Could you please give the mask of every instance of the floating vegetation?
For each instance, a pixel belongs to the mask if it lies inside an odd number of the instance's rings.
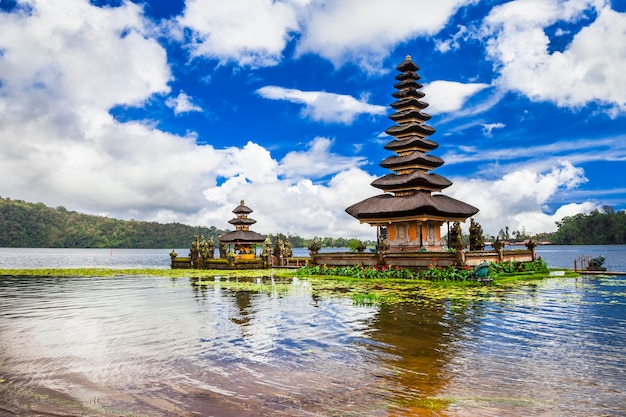
[[[317,298],[340,296],[350,298],[356,306],[378,306],[402,303],[427,304],[433,301],[447,300],[460,305],[479,300],[497,299],[511,293],[513,288],[550,277],[550,270],[508,272],[503,271],[492,274],[493,280],[488,286],[472,280],[457,279],[461,276],[456,270],[451,279],[443,278],[432,280],[421,279],[425,276],[403,268],[371,268],[357,267],[327,268],[323,266],[308,266],[295,270],[278,269],[248,270],[151,269],[64,268],[46,269],[0,269],[0,279],[4,276],[104,277],[121,277],[130,275],[151,277],[186,278],[190,280],[190,285],[200,289],[215,288],[262,293],[284,296],[305,293]],[[430,278],[436,268],[436,274],[446,274],[446,269],[432,265]],[[564,277],[579,276],[570,271],[564,271]],[[538,269],[543,269],[543,264],[537,263]]]
[[[128,275],[135,275],[156,276],[172,278],[197,277],[213,277],[217,276],[226,277],[253,277],[276,276],[290,276],[296,273],[293,271],[279,270],[275,269],[255,270],[212,270],[190,269],[124,269],[102,268],[57,268],[47,269],[29,268],[27,269],[0,269],[0,280],[2,276],[45,276],[68,277],[112,277]]]

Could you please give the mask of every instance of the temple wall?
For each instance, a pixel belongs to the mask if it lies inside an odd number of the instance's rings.
[[[479,264],[484,261],[491,262],[504,262],[508,261],[517,262],[532,262],[534,259],[533,252],[529,250],[511,250],[495,251],[481,251],[463,252],[463,262],[469,266],[474,266]]]
[[[350,266],[354,265],[375,266],[381,264],[379,254],[370,252],[369,253],[341,252],[326,252],[315,254],[311,259],[311,263],[319,265],[336,266]]]
[[[311,258],[310,263],[319,265],[336,266],[362,265],[367,266],[385,265],[398,266],[411,269],[424,269],[435,263],[444,267],[465,265],[474,266],[484,261],[493,262],[511,261],[516,262],[530,262],[534,260],[533,252],[526,250],[511,250],[507,251],[478,251],[457,253],[444,251],[439,252],[433,251],[428,252],[410,251],[387,251],[383,253],[326,252],[316,254]]]

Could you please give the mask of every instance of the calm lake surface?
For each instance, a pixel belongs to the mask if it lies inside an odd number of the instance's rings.
[[[626,278],[610,276],[555,278],[471,300],[420,300],[389,306],[356,305],[350,297],[320,291],[307,278],[277,282],[268,277],[260,280],[271,285],[272,291],[233,291],[225,282],[236,278],[218,277],[218,283],[201,290],[188,279],[122,275],[114,278],[0,277],[0,377],[31,390],[49,390],[104,407],[152,416],[541,416],[626,416]],[[0,249],[0,268],[23,267],[169,267],[168,250],[87,250],[15,249]],[[581,255],[606,256],[608,269],[626,271],[626,246],[545,246],[536,250],[551,266],[573,268],[573,259]],[[452,404],[433,413],[424,408],[424,401]]]

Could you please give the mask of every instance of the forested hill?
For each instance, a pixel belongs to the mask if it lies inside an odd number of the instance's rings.
[[[578,214],[574,216],[566,217],[559,222],[557,222],[558,230],[550,236],[550,240],[556,244],[569,244],[588,245],[611,244],[626,244],[626,211],[615,211],[611,206],[604,206],[602,212],[595,210],[588,214]]]
[[[213,227],[194,227],[178,223],[163,224],[155,222],[127,221],[69,211],[63,207],[51,208],[41,203],[32,203],[0,197],[0,247],[83,248],[189,248],[195,234],[203,235],[208,239],[212,236],[217,243],[217,236],[226,232]]]

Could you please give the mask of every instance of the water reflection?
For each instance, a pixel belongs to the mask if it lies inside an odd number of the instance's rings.
[[[148,415],[292,416],[325,415],[364,416],[415,415],[463,416],[484,415],[550,416],[617,415],[625,410],[623,359],[626,354],[625,281],[616,279],[554,279],[482,300],[458,301],[420,301],[379,307],[354,305],[351,298],[320,290],[306,280],[276,281],[269,277],[252,281],[223,277],[209,285],[193,285],[189,279],[124,276],[113,278],[0,277],[0,376],[32,388],[46,387],[87,402],[96,395],[101,405]],[[423,399],[455,400],[453,406],[435,413],[425,409]]]

